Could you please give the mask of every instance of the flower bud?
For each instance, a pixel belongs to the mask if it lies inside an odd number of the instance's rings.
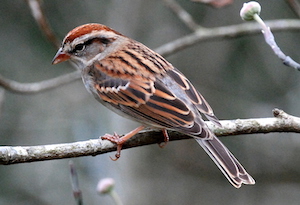
[[[253,20],[253,16],[256,14],[259,15],[261,11],[261,7],[259,3],[254,1],[250,1],[252,2],[244,3],[242,8],[240,12],[240,15],[242,19],[246,21],[250,21]]]
[[[114,179],[110,178],[103,178],[105,179],[101,179],[98,183],[97,188],[97,192],[100,194],[105,194],[109,193],[113,190],[115,183]]]

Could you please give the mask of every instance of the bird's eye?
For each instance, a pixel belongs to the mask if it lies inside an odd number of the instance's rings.
[[[85,45],[81,43],[82,44],[77,44],[74,49],[74,53],[75,52],[81,51],[85,49]]]

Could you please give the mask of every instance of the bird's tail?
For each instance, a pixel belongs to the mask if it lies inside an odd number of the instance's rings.
[[[255,184],[255,180],[251,177],[243,167],[233,155],[218,138],[214,136],[213,139],[209,140],[202,139],[196,138],[195,139],[212,159],[222,172],[233,186],[237,188],[241,187],[242,184]]]

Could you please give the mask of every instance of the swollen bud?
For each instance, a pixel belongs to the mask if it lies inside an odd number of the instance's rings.
[[[114,179],[110,178],[105,178],[101,180],[100,180],[97,186],[97,192],[100,194],[105,194],[109,193],[113,190],[115,183]]]
[[[254,16],[255,14],[259,15],[261,11],[261,7],[259,3],[254,1],[250,1],[252,2],[244,3],[242,8],[240,12],[240,15],[243,20],[248,21],[254,20]]]

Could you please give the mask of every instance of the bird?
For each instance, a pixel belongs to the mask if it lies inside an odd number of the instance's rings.
[[[128,37],[104,25],[96,23],[89,23],[77,27],[72,30],[65,36],[59,49],[53,59],[52,64],[57,64],[69,60],[74,63],[81,72],[82,79],[87,91],[93,95],[95,99],[108,108],[120,115],[143,124],[122,137],[116,134],[112,135],[106,134],[102,138],[117,144],[117,151],[115,160],[119,158],[123,144],[130,138],[147,127],[161,129],[165,137],[165,141],[168,141],[168,130],[176,131],[194,138],[210,157],[232,185],[237,188],[240,188],[242,184],[255,184],[255,180],[251,177],[239,162],[227,148],[215,135],[208,127],[202,117],[202,115],[217,126],[222,126],[209,104],[186,77],[182,73],[163,57],[143,44]]]

